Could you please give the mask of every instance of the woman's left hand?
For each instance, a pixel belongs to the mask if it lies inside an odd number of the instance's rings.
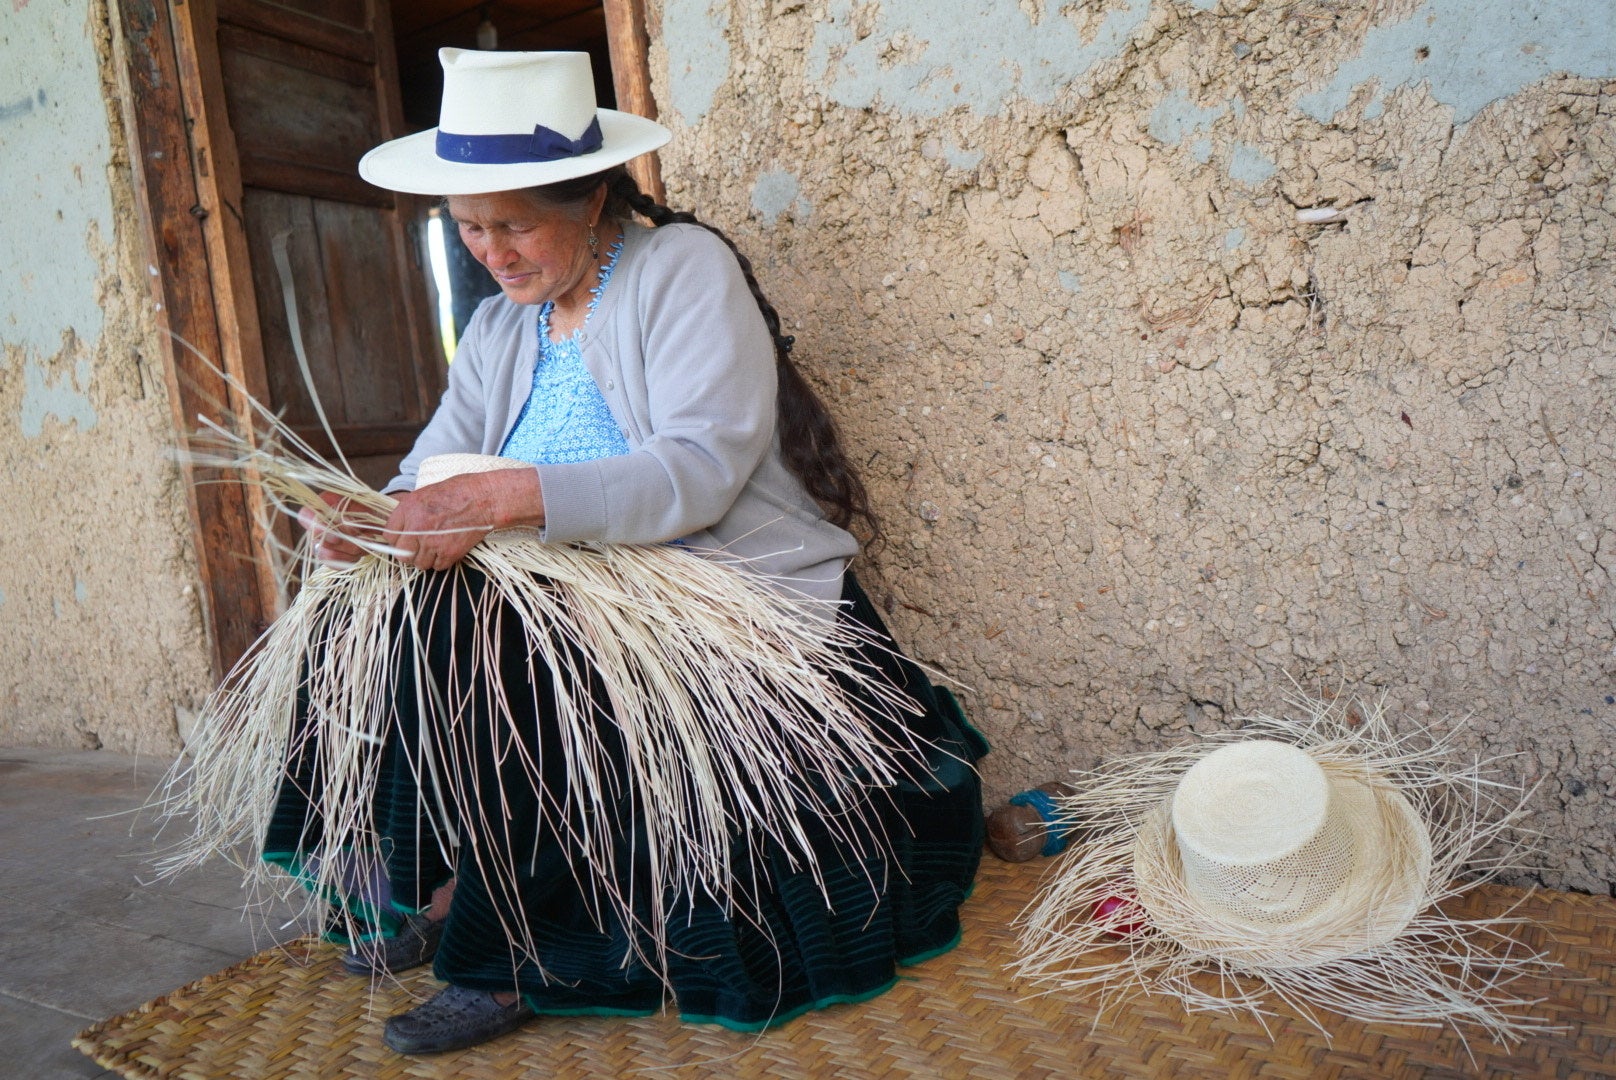
[[[422,570],[447,570],[460,562],[490,531],[522,525],[542,526],[544,522],[542,495],[537,469],[525,468],[459,475],[398,496],[398,504],[388,519],[383,538],[386,543],[408,554],[399,559]]]

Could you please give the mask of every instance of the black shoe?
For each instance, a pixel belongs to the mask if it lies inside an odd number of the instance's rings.
[[[536,1014],[520,998],[508,1005],[497,1004],[492,993],[449,985],[426,1003],[391,1018],[385,1023],[383,1039],[387,1046],[400,1053],[413,1055],[447,1052],[477,1045],[519,1028]]]
[[[400,972],[428,963],[436,952],[443,933],[445,922],[429,920],[425,915],[406,915],[404,924],[394,937],[374,939],[351,949],[343,956],[342,967],[351,974],[373,976]]]

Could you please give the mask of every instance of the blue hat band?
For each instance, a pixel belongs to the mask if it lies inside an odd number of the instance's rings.
[[[474,164],[509,164],[550,162],[583,155],[597,150],[603,145],[603,137],[597,116],[577,139],[572,139],[541,125],[536,125],[531,134],[460,135],[438,130],[436,137],[436,156],[447,161]]]

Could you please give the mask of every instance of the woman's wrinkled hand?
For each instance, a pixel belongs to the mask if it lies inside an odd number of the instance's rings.
[[[400,556],[401,561],[424,570],[445,570],[457,564],[491,531],[521,525],[543,525],[543,507],[537,470],[528,468],[459,475],[417,490],[397,495],[399,503],[387,521],[382,537],[383,542],[408,554]]]
[[[336,512],[337,522],[325,521],[311,508],[302,508],[298,514],[299,524],[309,533],[315,545],[316,558],[321,562],[336,565],[348,565],[358,560],[364,552],[346,536],[339,534],[338,529],[351,535],[361,535],[367,532],[374,532],[373,526],[363,526],[347,519],[348,501],[341,496],[330,492],[323,492],[320,498]]]

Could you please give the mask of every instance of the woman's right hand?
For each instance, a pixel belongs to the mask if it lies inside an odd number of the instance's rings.
[[[311,508],[306,507],[298,512],[298,523],[309,533],[315,545],[316,558],[321,562],[336,565],[348,565],[358,560],[364,552],[359,547],[333,529],[330,520],[324,520]],[[353,532],[358,530],[348,525],[346,518],[347,501],[341,496],[330,492],[322,492],[321,499],[336,512],[338,520],[345,531]]]
[[[530,467],[461,474],[397,496],[398,502],[379,539],[400,552],[399,560],[422,570],[446,570],[460,562],[490,531],[517,526],[542,527],[545,521],[541,483],[536,469]]]

